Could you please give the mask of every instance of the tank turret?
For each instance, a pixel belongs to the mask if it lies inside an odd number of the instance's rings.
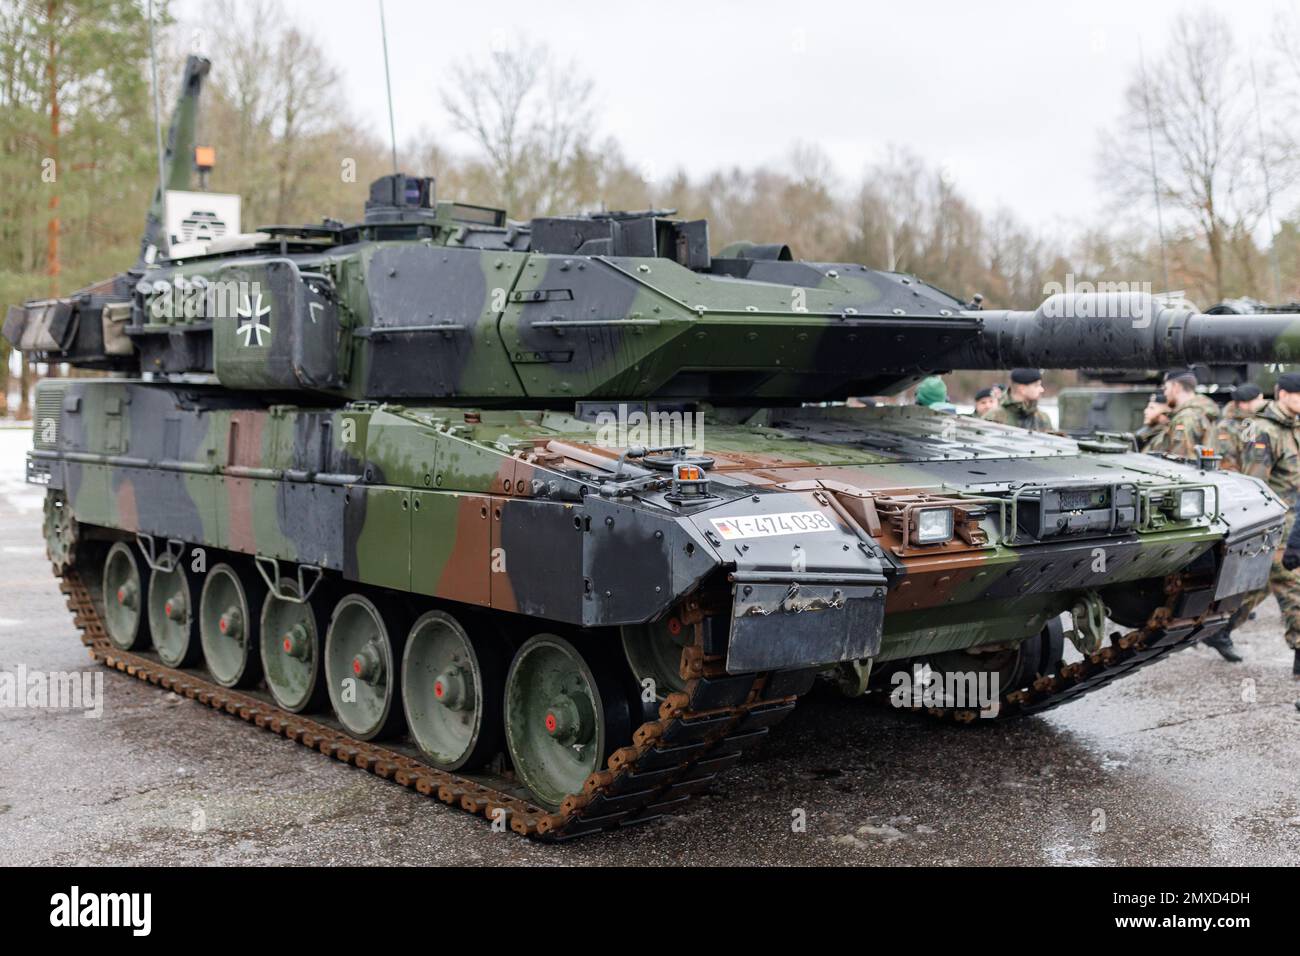
[[[433,180],[394,175],[376,183],[362,224],[264,228],[250,237],[211,243],[199,253],[65,297],[10,309],[4,335],[35,359],[148,374],[171,380],[274,392],[308,391],[342,400],[434,399],[454,403],[562,406],[589,399],[708,400],[716,404],[789,404],[895,391],[934,371],[1014,367],[1139,369],[1288,360],[1300,352],[1300,314],[1210,315],[1137,294],[1052,296],[1036,312],[967,310],[962,302],[912,277],[851,264],[792,261],[750,246],[734,257],[709,256],[706,223],[679,221],[659,212],[542,219],[510,224],[499,210],[434,200]]]

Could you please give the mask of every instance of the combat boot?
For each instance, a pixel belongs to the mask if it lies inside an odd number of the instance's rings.
[[[1234,663],[1240,663],[1243,659],[1237,652],[1229,630],[1224,630],[1203,639],[1202,643],[1213,648],[1227,661]]]

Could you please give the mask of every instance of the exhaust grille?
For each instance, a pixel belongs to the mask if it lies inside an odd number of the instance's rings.
[[[64,380],[44,379],[37,384],[33,442],[35,448],[41,450],[53,450],[57,449],[64,396],[71,382]]]

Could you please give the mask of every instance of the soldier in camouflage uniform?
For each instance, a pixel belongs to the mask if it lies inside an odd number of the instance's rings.
[[[1210,399],[1196,392],[1196,377],[1189,369],[1166,373],[1163,389],[1166,403],[1171,410],[1169,424],[1163,432],[1155,436],[1143,450],[1148,452],[1190,459],[1196,458],[1195,446],[1210,444],[1214,437],[1213,427],[1220,414],[1217,404]]]
[[[1262,410],[1267,401],[1260,388],[1252,383],[1244,383],[1235,389],[1229,402],[1219,420],[1216,431],[1217,450],[1222,460],[1221,467],[1229,470],[1240,471],[1241,452],[1246,422]]]
[[[1285,550],[1275,557],[1269,580],[1269,590],[1277,598],[1284,620],[1286,643],[1296,652],[1292,672],[1300,678],[1300,575],[1293,569],[1300,564],[1300,534],[1295,533],[1295,505],[1300,492],[1300,372],[1287,372],[1278,377],[1275,398],[1250,420],[1243,438],[1240,470],[1245,474],[1262,479],[1293,509],[1288,518]],[[1233,618],[1234,626],[1245,620],[1250,611],[1267,596],[1268,591],[1259,591],[1249,597]]]
[[[1161,442],[1168,427],[1170,410],[1159,393],[1153,393],[1150,398],[1144,410],[1144,424],[1137,432],[1135,436],[1139,451],[1149,451],[1154,444]]]
[[[998,405],[984,416],[985,420],[1003,424],[1012,425],[1032,431],[1052,431],[1053,426],[1047,414],[1038,408],[1037,403],[1044,391],[1041,372],[1037,369],[1018,368],[1011,371],[1011,384]]]

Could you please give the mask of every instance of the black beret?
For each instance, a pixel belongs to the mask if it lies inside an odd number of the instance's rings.
[[[1025,385],[1040,381],[1042,377],[1041,371],[1037,369],[1027,368],[1017,368],[1010,371],[1010,378],[1013,383]]]
[[[1300,392],[1300,372],[1287,372],[1279,375],[1276,381],[1276,388],[1290,392]]]
[[[1164,381],[1176,381],[1192,389],[1196,388],[1197,380],[1195,373],[1189,369],[1176,369],[1165,372]]]
[[[993,388],[990,386],[978,390],[975,394],[975,400],[978,401],[987,398],[991,398],[993,393]]]
[[[1259,386],[1252,383],[1243,383],[1235,388],[1232,393],[1232,400],[1239,402],[1251,401],[1261,396],[1262,392]]]

